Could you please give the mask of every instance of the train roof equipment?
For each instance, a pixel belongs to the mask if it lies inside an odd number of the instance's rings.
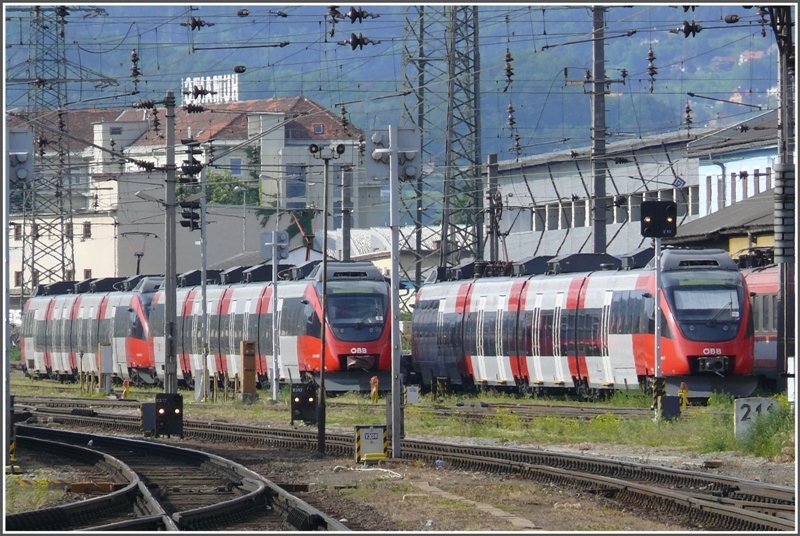
[[[141,293],[150,293],[158,291],[162,286],[164,282],[164,277],[160,275],[147,275],[145,276],[135,276],[124,281],[123,286],[126,291],[131,291]]]
[[[183,273],[178,276],[178,286],[182,287],[195,286],[202,284],[202,270],[197,269],[189,271]],[[213,269],[215,270],[206,270],[206,284],[220,284],[220,270]]]
[[[244,283],[249,283],[271,281],[273,266],[271,262],[267,262],[249,267],[243,270],[242,274]],[[280,264],[277,267],[278,275],[292,268],[295,265],[287,264],[284,265]]]
[[[596,271],[601,270],[618,270],[621,265],[620,259],[612,255],[604,253],[574,253],[565,255],[554,257],[547,262],[548,266],[548,273],[553,274]]]
[[[384,277],[378,268],[370,262],[344,262],[339,261],[327,263],[327,277],[328,281],[354,280],[365,280],[385,281]],[[322,265],[320,262],[306,278],[318,281],[322,281]]]
[[[221,284],[226,285],[242,282],[243,280],[243,273],[244,269],[249,267],[234,266],[224,270],[220,273],[220,280]]]
[[[621,260],[621,268],[624,270],[631,270],[646,267],[652,259],[654,255],[654,247],[642,247],[622,255]]]
[[[724,250],[718,249],[663,249],[661,257],[661,271],[672,271],[686,269],[717,269],[738,270],[738,265]],[[648,264],[648,267],[654,267],[654,260]]]
[[[118,283],[120,283],[126,279],[125,277],[107,277],[103,278],[99,278],[91,280],[88,285],[88,290],[91,292],[106,292],[115,290]],[[77,290],[77,284],[76,286],[76,292]]]
[[[74,293],[74,287],[77,282],[78,281],[70,280],[68,281],[55,282],[47,284],[41,284],[37,285],[34,296],[50,295]]]
[[[90,292],[90,284],[96,279],[92,278],[89,278],[82,281],[76,282],[73,287],[73,292],[77,294],[81,293]]]
[[[551,255],[541,255],[537,256],[533,256],[525,260],[519,262],[514,265],[514,275],[521,276],[543,274],[547,272],[548,262],[555,256]]]
[[[321,260],[312,260],[290,268],[286,272],[282,271],[279,272],[279,276],[284,275],[286,279],[293,280],[298,280],[307,278],[321,262]]]

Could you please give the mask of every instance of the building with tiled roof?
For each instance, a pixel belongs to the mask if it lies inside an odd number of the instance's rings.
[[[181,179],[180,164],[189,157],[183,140],[193,139],[200,143],[202,154],[196,156],[205,166],[205,176],[225,176],[232,185],[240,185],[247,193],[240,204],[220,204],[209,198],[207,237],[209,262],[229,258],[246,251],[260,251],[265,231],[291,225],[290,211],[310,208],[316,216],[307,224],[311,229],[321,227],[320,211],[323,204],[323,161],[310,153],[309,145],[344,145],[345,151],[330,161],[328,181],[331,213],[341,213],[341,184],[347,179],[353,227],[370,227],[383,224],[387,207],[382,208],[381,185],[362,179],[361,131],[350,125],[343,127],[339,116],[303,96],[202,105],[205,111],[190,114],[184,106],[175,107],[175,161]],[[76,109],[41,119],[46,137],[59,135],[54,126],[62,118],[66,125],[64,144],[68,151],[70,183],[68,205],[72,222],[65,231],[73,235],[75,267],[74,279],[164,272],[164,215],[167,111],[162,107],[153,109]],[[24,235],[33,231],[20,208],[12,206],[9,232],[12,293],[16,282],[22,281]],[[181,273],[201,266],[198,234],[176,225],[177,270]],[[35,146],[37,173],[56,173],[54,144],[45,138],[41,153]],[[8,110],[5,123],[10,127],[27,127],[29,119],[23,110]],[[305,247],[303,235],[293,235],[291,248]],[[276,207],[284,213],[278,221],[263,211]],[[55,244],[61,237],[50,237]]]

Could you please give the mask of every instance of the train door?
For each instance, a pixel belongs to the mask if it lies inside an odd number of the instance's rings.
[[[474,353],[471,357],[473,377],[476,384],[486,384],[488,380],[486,365],[486,358],[484,348],[485,330],[486,296],[479,296],[474,327],[475,333],[475,344]],[[472,326],[467,326],[467,337]]]
[[[51,345],[51,370],[53,374],[64,375],[69,375],[71,371],[69,364],[68,350],[69,340],[69,330],[70,296],[56,296],[54,299],[54,305],[50,322],[53,328],[51,334],[50,347]]]
[[[227,335],[224,353],[226,361],[226,368],[231,381],[238,375],[241,379],[241,372],[239,369],[239,362],[238,357],[239,343],[242,339],[241,332],[241,326],[237,321],[237,307],[240,301],[232,297],[228,304],[228,312],[224,321],[227,325]],[[232,289],[226,289],[226,296]],[[242,315],[238,315],[240,319]]]
[[[283,289],[279,289],[277,319],[279,329],[278,333],[279,339],[279,368],[281,380],[293,383],[298,383],[301,381],[300,374],[300,355],[298,344],[297,326],[290,327],[284,314],[287,307],[287,297],[283,297],[280,293]],[[289,298],[296,301],[299,306],[299,298]]]
[[[608,331],[610,316],[610,308],[613,295],[613,291],[608,289],[602,292],[592,292],[590,287],[585,290],[587,296],[584,302],[584,308],[579,311],[579,318],[578,333],[579,347],[582,347],[586,365],[589,387],[597,389],[604,389],[611,388],[614,383],[614,374],[608,351]],[[602,302],[596,301],[597,294],[601,295]]]
[[[552,383],[558,386],[566,386],[566,378],[571,378],[569,363],[569,355],[566,346],[567,342],[565,324],[569,319],[564,313],[565,292],[557,292],[556,295],[552,327],[551,331],[553,340],[552,349],[552,354],[553,358],[551,363],[552,369],[551,371]]]
[[[183,352],[189,356],[191,371],[198,379],[207,372],[210,377],[216,374],[215,362],[210,357],[210,352],[207,353],[204,344],[197,344],[196,341],[202,341],[207,343],[203,323],[203,312],[202,293],[197,289],[193,289],[187,296],[187,307],[184,323],[186,327],[183,331]]]
[[[113,301],[114,312],[113,315],[113,331],[111,341],[112,363],[112,373],[121,378],[129,378],[128,361],[128,352],[127,339],[130,334],[135,314],[130,302],[131,298],[131,294],[111,294]],[[101,354],[100,358],[102,361],[103,357]]]
[[[75,333],[75,350],[77,359],[76,364],[79,373],[84,370],[83,356],[85,355],[85,351],[87,340],[87,325],[88,323],[86,317],[87,311],[87,307],[81,302],[76,313],[75,320],[76,324]]]
[[[542,355],[544,332],[542,328],[542,311],[543,293],[536,293],[534,300],[534,305],[531,318],[531,337],[532,345],[526,352],[527,368],[529,376],[528,380],[530,385],[542,385],[544,382],[544,376],[542,362]]]

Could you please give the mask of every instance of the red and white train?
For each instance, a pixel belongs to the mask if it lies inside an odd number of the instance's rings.
[[[22,360],[30,376],[73,378],[80,372],[111,371],[115,377],[143,384],[163,383],[167,352],[165,326],[163,276],[140,278],[134,288],[91,292],[75,292],[75,285],[61,285],[49,293],[30,298],[25,305],[21,337]],[[325,390],[368,390],[371,376],[377,376],[388,384],[391,365],[388,283],[371,263],[330,262],[327,266]],[[208,374],[216,379],[241,377],[239,354],[241,340],[255,343],[257,383],[266,384],[273,375],[272,283],[264,281],[206,285],[206,309],[209,329],[207,364]],[[319,377],[321,356],[322,265],[318,264],[304,279],[278,281],[278,366],[280,383],[296,383]],[[177,288],[175,346],[178,382],[190,386],[204,369],[202,287],[196,285]],[[117,283],[132,286],[132,280]]]
[[[554,263],[556,273],[511,277],[490,277],[425,284],[418,293],[412,321],[413,370],[425,387],[441,380],[467,389],[490,386],[525,392],[572,392],[585,396],[618,390],[648,387],[655,375],[654,304],[655,272],[653,262],[640,269],[600,269],[566,273]],[[660,303],[661,317],[661,373],[666,381],[668,394],[675,394],[685,381],[691,397],[705,397],[718,390],[744,396],[754,391],[752,322],[747,285],[735,262],[722,250],[663,250]]]

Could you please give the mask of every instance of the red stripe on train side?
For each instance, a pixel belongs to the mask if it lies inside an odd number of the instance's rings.
[[[638,376],[653,376],[655,371],[654,346],[654,336],[650,334],[633,334],[631,337],[632,350],[634,358],[636,372]],[[654,290],[654,272],[638,274],[634,289],[653,294]]]
[[[509,297],[508,312],[518,318],[520,310],[524,308],[526,296],[525,292],[527,279],[520,281],[515,281],[512,285]],[[521,348],[521,355],[510,355],[512,374],[519,381],[528,377],[527,364],[524,356],[526,351]],[[517,326],[517,329],[521,329],[523,326]]]
[[[584,275],[572,279],[569,284],[566,302],[565,309],[576,313],[584,307],[585,299],[585,287],[587,279]],[[585,356],[577,355],[573,353],[569,353],[567,356],[571,376],[575,379],[586,379],[586,369]],[[575,351],[575,346],[571,344],[568,348],[569,352]],[[577,337],[577,330],[574,330],[574,337]]]
[[[266,322],[266,315],[270,313],[272,308],[272,296],[273,288],[271,284],[261,289],[256,305],[256,313],[259,318],[259,326],[262,319]],[[267,355],[272,355],[272,348],[262,348],[257,344],[258,350],[261,350],[257,353],[256,364],[257,374],[270,376],[271,364],[267,364]],[[267,329],[272,330],[272,325],[268,326],[262,326],[261,329]],[[257,336],[257,342],[261,338]],[[273,333],[273,337],[278,336]]]
[[[137,295],[131,296],[130,306],[142,324],[144,329],[143,334],[143,339],[131,337],[126,337],[126,351],[127,353],[126,360],[128,367],[137,368],[147,368],[152,361],[145,341],[147,341],[147,325],[140,297]]]

